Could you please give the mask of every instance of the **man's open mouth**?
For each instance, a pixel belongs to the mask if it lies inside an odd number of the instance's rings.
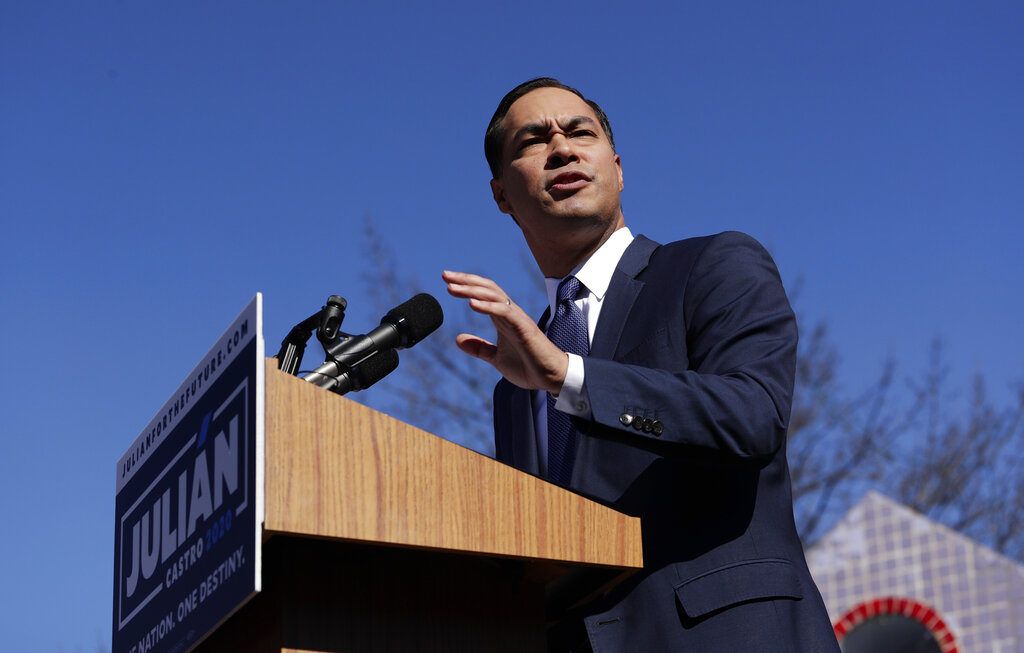
[[[579,189],[586,185],[591,180],[588,176],[581,172],[568,172],[557,175],[549,184],[549,190],[554,191],[566,191]]]

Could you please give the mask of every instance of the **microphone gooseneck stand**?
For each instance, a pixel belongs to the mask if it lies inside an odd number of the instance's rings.
[[[369,387],[398,367],[397,350],[411,347],[440,327],[443,321],[443,312],[437,300],[428,294],[420,293],[390,310],[382,319],[378,326],[366,334],[354,335],[339,331],[348,305],[345,299],[332,294],[320,311],[297,324],[284,339],[278,357],[279,368],[289,374],[297,376],[306,344],[315,328],[319,340],[325,350],[325,362],[304,377],[305,381],[340,394]]]
[[[339,330],[344,319],[348,301],[338,295],[331,295],[321,309],[294,326],[284,338],[277,356],[279,369],[290,375],[298,376],[307,343],[315,330],[318,339],[327,354],[327,360],[334,360],[330,352],[353,336]],[[351,374],[339,365],[339,373],[335,376],[316,374],[314,379],[306,378],[317,385],[330,389],[339,394],[368,387],[397,367],[397,353],[393,356],[385,356],[382,364],[372,366],[368,374],[363,375]],[[362,363],[365,359],[357,361],[345,361],[351,363]]]

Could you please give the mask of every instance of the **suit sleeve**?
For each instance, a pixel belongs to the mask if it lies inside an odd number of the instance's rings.
[[[774,262],[761,245],[745,234],[727,232],[714,237],[700,253],[682,290],[689,368],[681,373],[593,358],[584,358],[585,386],[596,423],[636,437],[685,446],[711,449],[736,458],[763,458],[773,456],[784,441],[789,419],[795,372],[797,337],[796,323]],[[661,434],[645,433],[623,423],[622,416],[629,413],[656,418],[664,429]]]

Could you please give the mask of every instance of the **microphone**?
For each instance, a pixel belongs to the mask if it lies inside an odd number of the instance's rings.
[[[398,352],[394,349],[388,349],[366,359],[357,367],[336,377],[321,377],[330,382],[323,385],[316,384],[342,396],[351,391],[357,391],[366,389],[389,374],[397,368],[399,364]]]
[[[350,337],[327,348],[328,360],[304,379],[321,387],[327,387],[333,384],[333,378],[352,370],[378,353],[388,350],[412,347],[438,328],[443,323],[443,311],[435,298],[426,293],[420,293],[389,311],[382,319],[380,325],[367,334]]]

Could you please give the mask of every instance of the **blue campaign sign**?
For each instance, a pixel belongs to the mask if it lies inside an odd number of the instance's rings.
[[[260,551],[263,514],[263,376],[262,297],[257,294],[122,456],[117,465],[114,562],[113,653],[183,652],[189,650],[260,590]]]

